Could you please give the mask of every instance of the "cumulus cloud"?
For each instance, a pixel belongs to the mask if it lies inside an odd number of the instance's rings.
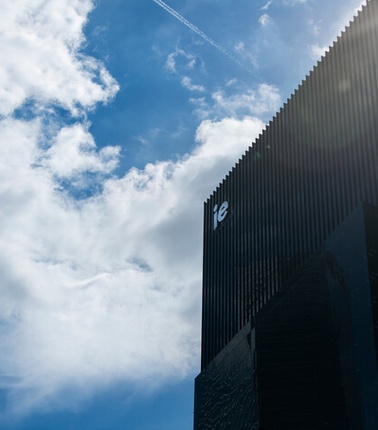
[[[110,173],[118,164],[119,147],[104,147],[97,153],[96,146],[92,135],[88,131],[88,125],[78,123],[72,126],[62,128],[56,136],[51,147],[46,151],[44,165],[50,169],[53,175],[62,178],[71,178],[76,177],[85,172],[95,172]]]
[[[181,377],[194,367],[199,351],[199,320],[201,273],[202,202],[264,125],[258,119],[246,118],[241,121],[229,118],[218,122],[204,121],[198,129],[196,137],[198,145],[194,152],[175,162],[170,161],[147,165],[143,170],[132,169],[123,178],[105,180],[102,194],[78,203],[56,190],[50,170],[35,166],[35,160],[39,157],[38,140],[40,129],[37,123],[23,123],[13,120],[3,121],[0,131],[0,141],[13,143],[2,145],[1,164],[1,203],[4,210],[1,215],[0,263],[2,275],[0,318],[2,323],[0,362],[2,386],[10,389],[12,406],[21,412],[51,401],[63,390],[83,395],[90,389],[121,380],[127,383],[163,382],[167,377]]]
[[[160,384],[168,378],[185,376],[197,363],[199,352],[199,310],[201,287],[202,203],[262,128],[264,124],[254,116],[276,101],[274,88],[261,86],[257,92],[240,101],[220,93],[213,97],[230,117],[215,121],[205,120],[197,128],[195,150],[177,160],[148,164],[143,170],[132,169],[120,178],[109,176],[117,164],[119,147],[106,147],[99,151],[84,119],[87,110],[113,97],[118,86],[99,61],[85,56],[79,51],[83,40],[82,29],[93,4],[88,0],[15,0],[3,5],[0,44],[8,46],[0,67],[1,106],[0,137],[0,342],[0,388],[7,390],[9,404],[13,411],[24,413],[36,408],[73,406],[84,396],[115,382],[129,384]],[[98,173],[102,191],[77,201],[61,184],[63,179],[73,184],[89,173]],[[75,124],[54,123],[54,115],[46,122],[46,117],[54,106],[66,108],[75,119]],[[33,119],[21,120],[13,113],[30,100],[34,102]],[[253,100],[256,108],[240,120],[230,116]]]
[[[315,45],[311,45],[308,47],[308,51],[311,58],[315,61],[321,60],[320,59],[321,57],[325,55],[326,51],[328,51],[329,47],[330,46],[320,46],[317,44],[313,44]]]
[[[98,60],[80,54],[79,50],[83,41],[82,28],[92,7],[92,1],[28,0],[17,0],[10,2],[2,2],[2,11],[0,19],[0,48],[2,55],[0,82],[0,115],[8,115],[28,99],[34,100],[40,105],[53,103],[62,107],[77,115],[82,107],[89,108],[99,101],[106,102],[113,97],[118,89],[118,85]]]

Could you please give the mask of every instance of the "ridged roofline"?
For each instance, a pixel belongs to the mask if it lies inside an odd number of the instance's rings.
[[[341,38],[350,27],[353,22],[361,15],[369,3],[375,0],[366,0],[366,4],[362,4],[353,17],[336,38],[317,62],[310,70],[302,81],[294,90],[283,104],[279,110],[275,113],[270,121],[265,126],[259,134],[259,135],[248,147],[244,153],[218,184],[215,189],[207,200],[207,202],[218,192],[220,188],[236,168],[239,164],[253,148],[254,144],[261,139],[268,129],[278,117],[282,113],[285,108],[291,101],[296,94],[303,86],[306,82],[310,78],[323,62],[326,58],[333,50],[338,43]]]

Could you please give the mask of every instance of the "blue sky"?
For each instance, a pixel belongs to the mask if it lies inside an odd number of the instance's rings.
[[[200,367],[202,212],[203,202],[306,75],[359,8],[361,0],[168,0],[12,0],[1,0],[0,127],[0,343],[0,429],[185,430],[192,429],[193,381]]]

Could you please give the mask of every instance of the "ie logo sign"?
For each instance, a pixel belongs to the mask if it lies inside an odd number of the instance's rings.
[[[213,215],[213,229],[216,230],[219,224],[220,223],[225,219],[228,213],[229,203],[225,200],[221,205],[218,211],[218,205],[215,205],[213,209],[214,214]]]

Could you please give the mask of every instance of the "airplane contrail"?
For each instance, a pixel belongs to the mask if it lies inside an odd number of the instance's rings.
[[[176,11],[169,6],[161,0],[151,0],[154,2],[165,10],[194,32],[219,51],[225,55],[235,63],[241,67],[245,70],[252,74],[252,71],[231,54],[224,48],[208,36],[202,31],[197,27],[186,19]]]

